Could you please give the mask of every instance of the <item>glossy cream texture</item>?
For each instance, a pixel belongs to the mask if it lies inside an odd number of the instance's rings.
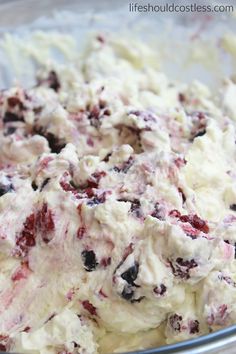
[[[26,353],[55,354],[81,353],[86,354],[119,352],[146,348],[191,338],[236,323],[236,284],[235,261],[236,223],[235,124],[235,83],[226,81],[216,97],[207,87],[196,81],[189,85],[172,82],[156,68],[156,58],[151,49],[139,43],[128,44],[125,40],[99,37],[91,41],[77,66],[64,67],[53,64],[42,71],[36,87],[28,90],[18,87],[1,91],[0,100],[0,349]]]

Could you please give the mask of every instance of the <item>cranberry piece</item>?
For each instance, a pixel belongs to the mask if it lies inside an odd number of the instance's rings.
[[[85,250],[81,253],[83,261],[85,268],[85,270],[89,272],[94,271],[97,267],[98,263],[96,257],[96,256],[93,250]]]
[[[106,176],[106,172],[104,171],[99,171],[101,172],[96,172],[92,174],[91,178],[87,181],[87,187],[92,188],[98,188],[99,184],[99,183],[101,179],[102,178]]]
[[[5,352],[7,352],[7,349],[5,345],[0,343],[0,351]]]
[[[181,328],[181,326],[182,316],[178,315],[179,314],[174,314],[169,317],[169,321],[170,325],[173,329],[174,331],[179,332],[180,332]]]
[[[42,234],[42,238],[45,243],[49,243],[51,240],[52,239],[50,234],[55,228],[54,219],[53,221],[52,211],[49,209],[47,204],[45,203],[44,203],[40,211],[38,211],[37,216],[37,226],[41,232]]]
[[[95,307],[87,300],[86,300],[82,302],[83,307],[92,315],[95,316],[97,316],[97,312]]]
[[[206,222],[199,217],[195,214],[196,215],[189,215],[191,216],[185,215],[183,215],[178,218],[183,222],[188,222],[195,228],[203,232],[203,233],[207,233],[209,232],[209,228]]]
[[[13,97],[9,97],[7,101],[9,106],[9,107],[13,108],[17,106],[19,106],[19,107],[21,110],[24,109],[24,105],[23,104],[18,97],[14,96]]]
[[[135,200],[131,201],[131,209],[130,207],[131,212],[136,213],[134,214],[138,217],[141,217],[142,215],[142,213],[140,209],[141,208],[141,204],[139,200],[137,199],[133,199]]]
[[[179,157],[174,160],[175,165],[179,168],[183,167],[187,162],[185,159],[186,158],[184,158]]]
[[[232,204],[231,203],[230,208],[232,211],[236,211],[236,204]]]
[[[154,293],[161,296],[165,294],[167,290],[167,288],[164,284],[160,284],[160,286],[158,286],[153,289]]]
[[[22,256],[26,256],[30,248],[35,246],[36,243],[35,238],[35,218],[34,214],[29,215],[23,225],[23,229],[21,233],[16,239],[16,245],[20,248],[17,252],[18,255]]]
[[[121,278],[125,280],[128,284],[133,285],[135,285],[134,282],[136,279],[138,275],[139,270],[139,266],[138,262],[134,262],[136,263],[126,271],[125,272],[121,274]]]
[[[197,320],[193,320],[189,322],[189,330],[190,334],[194,334],[199,333],[199,321]]]
[[[169,213],[169,216],[179,218],[181,215],[179,211],[175,209],[173,211],[172,209]]]
[[[107,257],[109,258],[102,258],[101,263],[100,261],[101,266],[103,266],[105,268],[111,264],[111,257]]]

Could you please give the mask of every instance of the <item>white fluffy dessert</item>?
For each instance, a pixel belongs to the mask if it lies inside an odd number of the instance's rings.
[[[155,54],[148,47],[134,43],[98,36],[92,41],[76,71],[69,68],[59,71],[55,65],[47,72],[42,73],[37,85],[29,91],[17,86],[0,92],[0,349],[15,352],[49,354],[89,354],[119,352],[146,348],[191,338],[222,328],[236,322],[236,279],[235,256],[236,230],[235,99],[236,85],[230,81],[225,82],[217,99],[203,83],[195,82],[190,85],[173,83],[155,68]]]

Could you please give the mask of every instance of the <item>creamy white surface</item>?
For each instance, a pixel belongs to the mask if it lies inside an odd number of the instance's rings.
[[[0,188],[13,185],[0,199],[0,335],[5,336],[0,343],[13,351],[44,354],[55,353],[106,353],[138,349],[188,339],[236,322],[235,300],[236,282],[234,254],[236,215],[232,208],[236,201],[235,149],[235,84],[229,80],[220,91],[220,101],[204,85],[196,81],[189,85],[173,83],[156,68],[155,53],[141,43],[133,43],[132,47],[124,40],[106,38],[102,41],[94,38],[83,55],[83,60],[70,70],[54,64],[41,74],[41,85],[26,91],[19,86],[0,92]],[[55,69],[61,86],[57,92],[49,87],[48,73]],[[96,258],[91,270],[85,265],[84,251],[94,251]],[[198,216],[203,226],[199,227],[181,219],[181,215]],[[131,269],[132,284],[126,283],[124,273]],[[35,244],[26,246],[27,240]]]

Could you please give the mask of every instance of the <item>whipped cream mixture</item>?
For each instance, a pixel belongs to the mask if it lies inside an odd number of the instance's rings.
[[[13,352],[51,354],[87,354],[120,352],[151,347],[192,338],[224,327],[236,322],[236,269],[235,254],[236,232],[236,157],[235,152],[236,84],[226,79],[218,93],[213,95],[206,86],[196,81],[190,84],[172,82],[156,68],[156,54],[145,45],[99,35],[91,41],[76,66],[51,64],[39,73],[36,86],[27,90],[18,86],[0,92],[0,349]]]

